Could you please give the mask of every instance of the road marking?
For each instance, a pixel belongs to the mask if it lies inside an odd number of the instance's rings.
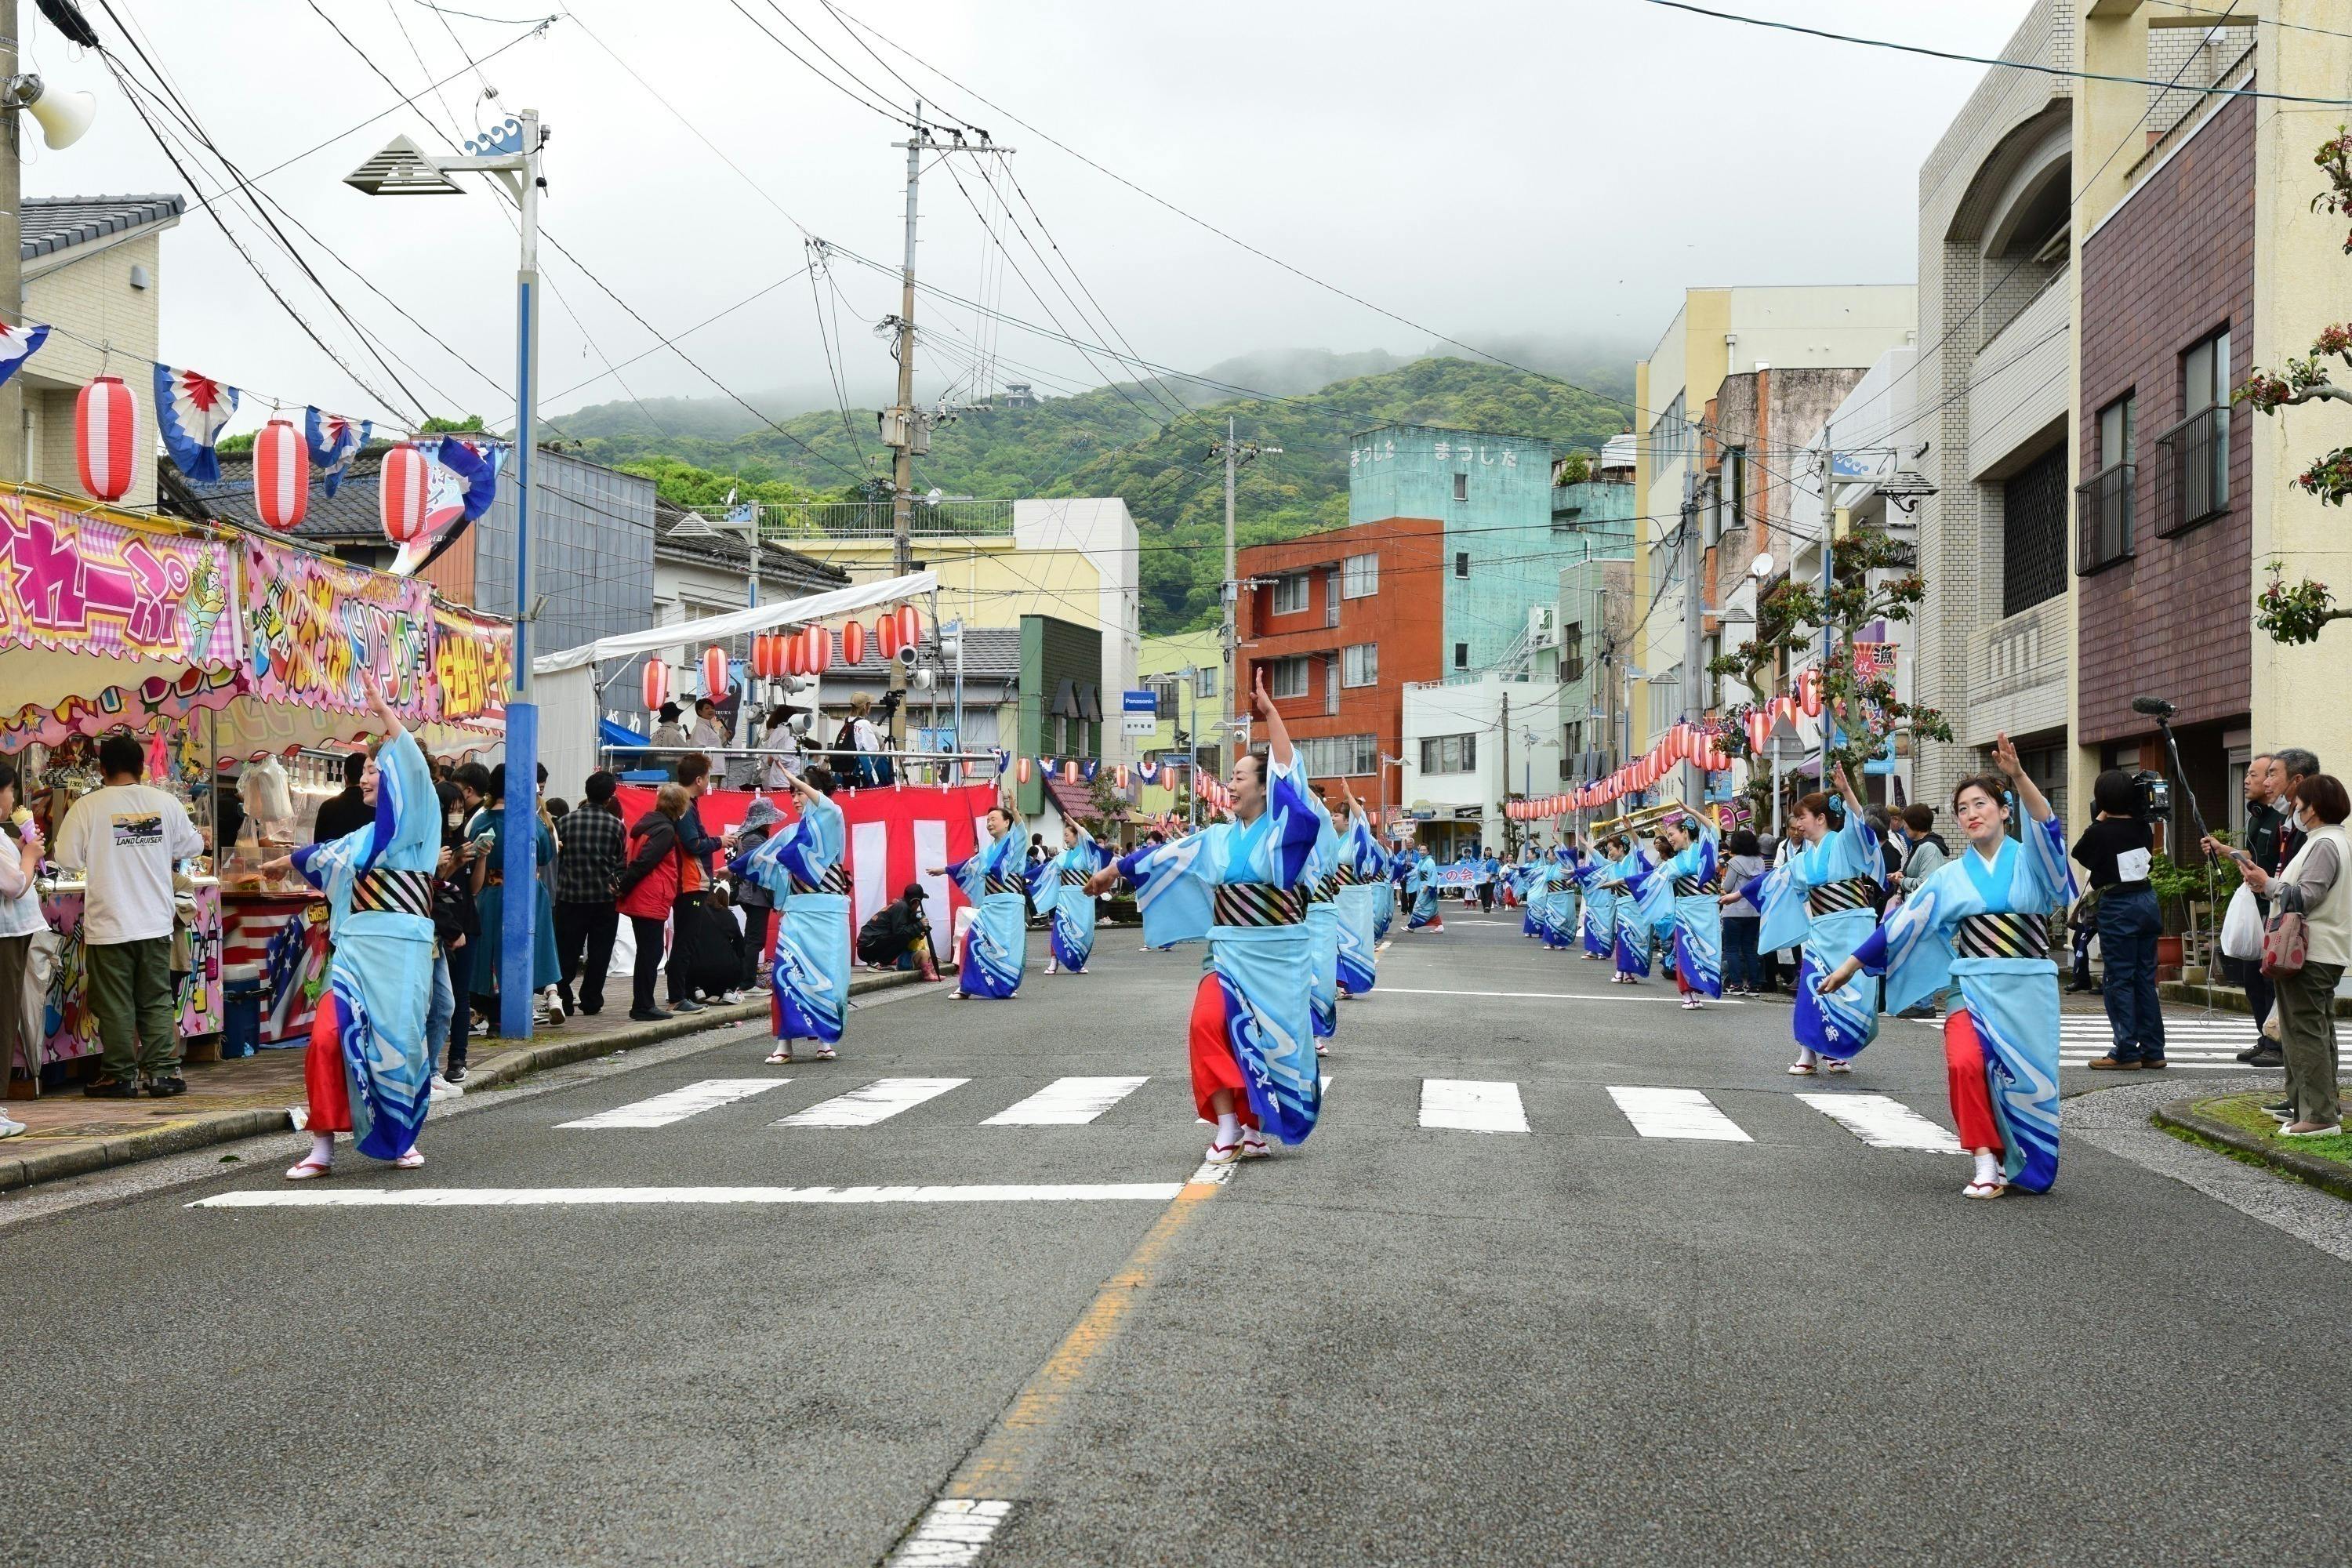
[[[1423,1080],[1419,1122],[1423,1127],[1493,1132],[1526,1132],[1529,1130],[1516,1081],[1451,1080],[1432,1079]]]
[[[234,1208],[278,1207],[412,1207],[720,1205],[848,1205],[1039,1202],[1168,1201],[1181,1194],[1183,1183],[815,1187],[733,1186],[518,1188],[323,1188],[314,1185],[287,1190],[259,1189],[227,1192],[192,1202],[187,1207]]]
[[[1552,999],[1604,1003],[1678,1002],[1678,994],[1668,990],[1653,995],[1547,993],[1415,988],[1381,984],[1380,991],[1413,994],[1515,999]],[[1707,998],[1708,1007],[1747,1005],[1744,1000],[1727,998]]]
[[[1879,1094],[1799,1093],[1795,1098],[1827,1115],[1872,1147],[1960,1153],[1961,1146],[1954,1134],[1894,1099]]]
[[[1752,1138],[1698,1089],[1612,1086],[1607,1090],[1640,1136],[1650,1138],[1752,1142]]]
[[[558,1130],[588,1130],[658,1128],[791,1082],[786,1077],[763,1079],[722,1079],[704,1080],[640,1101],[558,1125]]]
[[[1081,1125],[1091,1122],[1147,1081],[1145,1077],[1066,1077],[981,1123],[984,1126],[1016,1125]]]
[[[1012,1508],[1010,1500],[948,1499],[937,1501],[886,1562],[890,1568],[961,1568],[977,1563]]]
[[[772,1124],[781,1127],[852,1128],[874,1125],[970,1081],[963,1078],[886,1078],[803,1110]]]

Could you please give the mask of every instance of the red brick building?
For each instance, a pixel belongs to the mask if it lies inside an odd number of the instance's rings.
[[[2233,797],[2232,770],[2247,751],[2252,700],[2252,418],[2229,408],[2229,393],[2253,363],[2256,104],[2243,97],[2229,103],[2166,154],[2082,243],[2081,474],[2076,498],[2079,605],[2077,737],[2101,767],[2163,767],[2160,742],[2149,719],[2132,710],[2135,695],[2171,700],[2187,782],[2209,810]]]
[[[1244,584],[1236,609],[1236,710],[1246,710],[1250,684],[1260,668],[1314,779],[1346,780],[1370,808],[1402,800],[1402,771],[1379,760],[1401,753],[1404,684],[1443,679],[1444,536],[1440,520],[1402,517],[1239,551],[1236,573]]]

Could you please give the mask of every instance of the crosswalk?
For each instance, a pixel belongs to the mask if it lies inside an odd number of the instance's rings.
[[[2168,1013],[2165,1016],[2166,1060],[2169,1068],[2195,1070],[2246,1070],[2236,1053],[2255,1043],[2254,1025],[2250,1016],[2228,1013],[2183,1015]],[[2112,1051],[2114,1036],[2105,1014],[2067,1014],[2061,1020],[2060,1060],[2062,1068],[2080,1068]],[[1922,1021],[1940,1028],[1941,1019]]]
[[[766,1123],[775,1129],[867,1130],[962,1090],[949,1119],[954,1125],[995,1128],[1084,1127],[1125,1103],[1153,1080],[1144,1076],[1062,1078],[985,1115],[968,1100],[987,1090],[961,1077],[883,1077]],[[1698,1089],[1642,1085],[1602,1087],[1622,1126],[1643,1140],[1754,1144],[1759,1138],[1706,1092]],[[1518,1081],[1421,1079],[1414,1124],[1432,1131],[1509,1136],[1570,1130],[1531,1121]],[[1959,1147],[1950,1131],[1918,1110],[1884,1094],[1839,1090],[1787,1096],[1872,1148],[1949,1152]],[[659,1129],[726,1110],[793,1081],[789,1078],[707,1079],[556,1125],[559,1130],[594,1131]],[[1381,1121],[1393,1111],[1360,1106],[1350,1108],[1349,1120]],[[1749,1104],[1778,1102],[1780,1095],[1759,1092],[1747,1097]],[[1776,1125],[1767,1137],[1785,1141]]]

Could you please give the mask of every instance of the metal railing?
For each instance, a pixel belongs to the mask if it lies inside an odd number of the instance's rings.
[[[2137,465],[2124,461],[2106,468],[2074,488],[2081,534],[2075,574],[2088,575],[2132,557],[2134,551],[2134,496]]]
[[[2216,404],[2188,417],[2156,438],[2168,457],[2168,511],[2158,531],[2160,536],[2171,536],[2226,511],[2229,502],[2229,405]]]
[[[785,543],[796,539],[887,539],[893,535],[893,503],[887,501],[834,501],[794,503],[762,503],[747,508],[707,507],[692,509],[718,533],[756,520],[761,540]],[[944,499],[940,501],[916,500],[910,507],[910,532],[916,537],[1003,537],[1013,534],[1014,504],[1013,500]]]

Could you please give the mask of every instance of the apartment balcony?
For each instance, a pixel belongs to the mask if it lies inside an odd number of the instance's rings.
[[[2061,268],[2029,303],[1980,348],[1970,374],[1969,466],[1971,478],[1979,478],[2011,456],[2022,445],[2067,414],[2071,377],[2070,268]]]
[[[2163,515],[2158,520],[2157,532],[2168,538],[2225,513],[2229,507],[2230,406],[2218,405],[2199,411],[2157,437],[2157,444],[2166,456],[2163,479],[2158,488],[2158,503]]]
[[[2131,463],[2116,463],[2076,486],[2076,508],[2080,528],[2075,570],[2077,575],[2089,575],[2130,558],[2135,552],[2135,495],[2138,466]]]

